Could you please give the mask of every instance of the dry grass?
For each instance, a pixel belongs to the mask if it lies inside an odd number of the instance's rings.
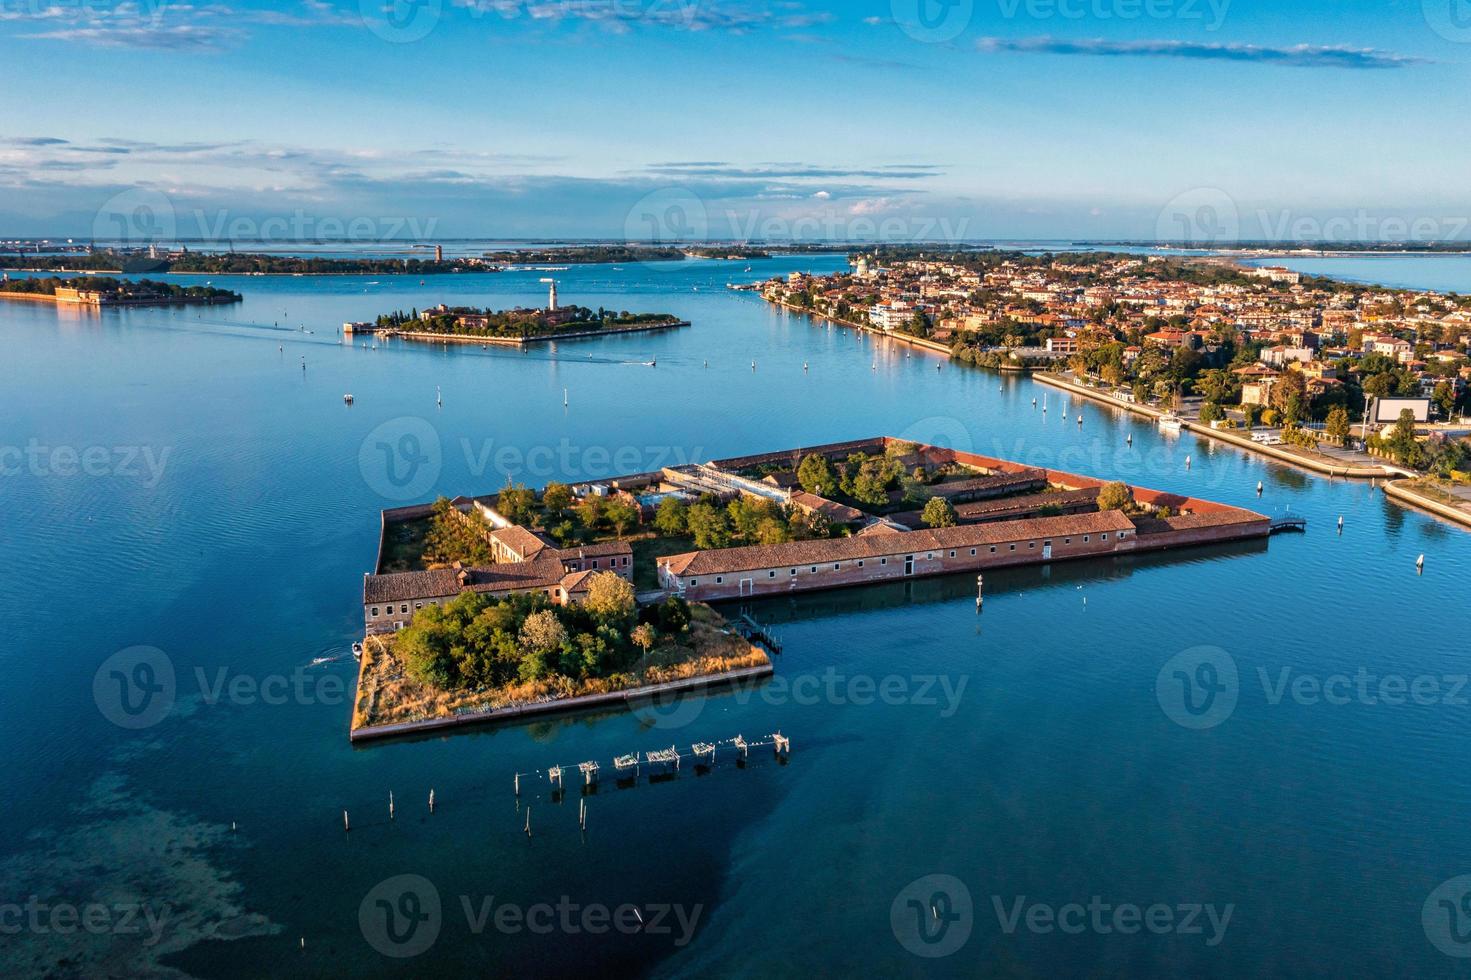
[[[630,672],[580,681],[559,678],[467,692],[444,692],[411,679],[394,651],[394,635],[368,637],[365,644],[352,723],[353,729],[449,717],[456,715],[600,694],[765,665],[770,662],[765,652],[729,630],[726,621],[707,605],[695,604],[692,609],[691,633],[683,644],[664,643],[639,659]]]

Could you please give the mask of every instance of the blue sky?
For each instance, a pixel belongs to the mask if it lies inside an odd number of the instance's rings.
[[[139,220],[183,236],[513,237],[1090,238],[1471,238],[1471,170],[1465,164],[1471,0],[597,0],[325,0],[282,6],[247,0],[0,0],[0,69],[10,95],[0,129],[0,235],[101,235]]]

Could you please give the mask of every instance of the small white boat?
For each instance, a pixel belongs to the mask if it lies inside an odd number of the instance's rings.
[[[354,404],[354,396],[349,393],[343,396],[344,403],[348,405]]]
[[[1179,434],[1183,428],[1183,419],[1173,414],[1169,414],[1161,417],[1158,421],[1158,426],[1161,431]]]
[[[361,660],[363,652],[363,644],[360,642],[354,642],[352,645],[352,651],[355,660]]]

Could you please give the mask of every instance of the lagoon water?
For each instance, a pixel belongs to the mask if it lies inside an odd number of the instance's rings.
[[[1057,393],[775,311],[724,284],[843,262],[824,257],[592,267],[557,272],[564,302],[681,314],[691,329],[515,351],[341,342],[341,322],[432,303],[540,304],[542,272],[403,278],[214,278],[248,297],[235,308],[71,313],[29,303],[1,306],[0,446],[12,448],[0,486],[0,591],[6,602],[0,723],[7,763],[0,772],[0,903],[148,908],[162,930],[56,931],[44,917],[0,938],[7,975],[176,969],[200,977],[503,975],[1458,975],[1466,914],[1442,883],[1471,872],[1471,694],[1465,643],[1471,535],[1391,503],[1366,483],[1327,480],[1191,438],[1171,438],[1102,406],[1071,404],[1064,421]],[[352,749],[346,739],[361,583],[375,556],[379,509],[417,498],[596,476],[884,432],[1308,517],[1309,533],[1258,544],[989,574],[983,614],[966,577],[767,602],[753,608],[785,641],[773,685],[694,702]],[[582,837],[576,793],[557,803],[534,775],[515,799],[512,775],[635,751],[781,730],[794,741],[792,757],[592,795]],[[1089,904],[1169,907],[1147,927],[1120,934],[1109,912],[1080,930],[1048,928],[1047,910]],[[657,930],[600,929],[580,909],[677,906]],[[1220,687],[1204,716],[1183,708],[1175,671]],[[419,468],[388,467],[409,434]],[[136,683],[161,688],[140,715]]]

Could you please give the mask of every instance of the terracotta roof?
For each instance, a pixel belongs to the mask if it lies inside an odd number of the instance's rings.
[[[611,556],[632,555],[632,545],[626,541],[607,541],[598,543],[581,545],[565,549],[554,550],[555,557],[565,561],[581,557],[592,558]]]
[[[566,593],[571,594],[577,592],[586,591],[588,582],[591,577],[598,573],[590,570],[570,573],[561,580],[561,586]]]
[[[1133,522],[1141,535],[1198,528],[1212,526],[1223,526],[1268,521],[1267,517],[1256,513],[1236,508],[1224,507],[1209,513],[1194,513],[1177,515],[1167,518],[1136,518]]]
[[[507,527],[494,530],[490,534],[491,538],[500,543],[522,557],[523,560],[531,560],[549,548],[555,548],[555,543],[543,536],[518,525],[512,525]]]
[[[688,553],[671,557],[663,561],[674,575],[693,576],[824,563],[1044,539],[1067,535],[1134,530],[1134,525],[1119,511],[1021,520],[1012,522],[796,542],[771,546],[755,546]]]
[[[817,495],[799,491],[791,495],[791,503],[806,511],[820,512],[836,523],[855,523],[866,518],[864,512]]]
[[[522,563],[502,564],[487,568],[448,569],[364,576],[364,603],[409,601],[457,596],[467,590],[483,593],[490,593],[549,588],[560,583],[567,573],[560,560],[554,558]]]

